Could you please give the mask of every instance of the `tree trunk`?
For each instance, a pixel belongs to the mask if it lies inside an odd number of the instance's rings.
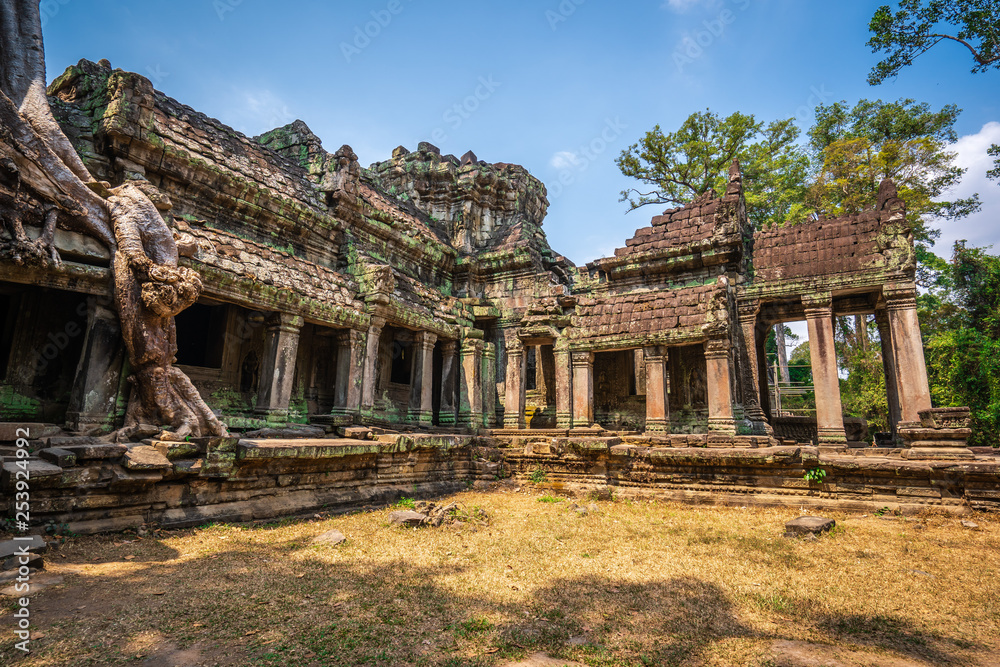
[[[790,378],[789,373],[787,352],[785,336],[785,327],[783,323],[777,323],[774,327],[780,378],[776,378],[776,380],[788,382]]]
[[[864,351],[867,351],[869,347],[869,341],[866,318],[861,315],[855,315],[855,329],[857,342],[860,349]]]
[[[149,184],[128,182],[110,191],[107,183],[97,185],[52,115],[46,95],[44,57],[38,0],[0,0],[0,166],[48,203],[41,242],[30,242],[23,232],[17,200],[5,221],[10,226],[14,260],[21,259],[20,246],[30,249],[33,256],[58,258],[51,240],[57,222],[104,242],[110,250],[119,316],[133,371],[133,404],[129,406],[127,426],[116,435],[122,440],[147,431],[147,425],[168,427],[159,435],[163,439],[184,439],[189,436],[226,435],[226,428],[215,417],[185,374],[172,366],[177,349],[174,316],[197,299],[202,286],[195,271],[178,266],[178,254],[172,233],[148,195],[155,189]],[[96,191],[110,197],[106,203]]]

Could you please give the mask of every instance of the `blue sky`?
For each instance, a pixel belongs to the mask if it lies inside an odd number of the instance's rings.
[[[590,0],[478,2],[383,0],[348,2],[236,0],[187,0],[128,2],[109,0],[43,0],[42,5],[49,80],[80,58],[110,60],[113,66],[145,74],[163,92],[252,136],[301,117],[331,150],[350,143],[364,164],[387,158],[400,143],[412,150],[424,139],[457,156],[471,149],[484,161],[520,163],[549,186],[551,206],[544,226],[552,247],[578,264],[609,254],[659,211],[650,206],[627,215],[618,195],[632,183],[618,172],[613,158],[656,124],[671,132],[691,113],[708,108],[725,115],[738,110],[767,120],[797,116],[804,130],[812,123],[812,109],[821,101],[911,97],[938,107],[953,102],[964,110],[957,123],[959,162],[971,170],[954,195],[981,193],[984,212],[962,222],[945,224],[938,250],[947,255],[956,237],[981,245],[1000,242],[1000,186],[985,179],[987,145],[1000,142],[1000,72],[970,75],[971,58],[959,45],[940,44],[895,79],[873,89],[865,77],[877,58],[866,45],[868,20],[882,0],[832,3],[815,0],[677,0],[619,3]]]

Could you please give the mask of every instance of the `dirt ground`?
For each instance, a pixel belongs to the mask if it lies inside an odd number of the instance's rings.
[[[181,665],[766,665],[774,667],[851,666],[1000,665],[1000,522],[988,514],[970,517],[979,527],[965,527],[958,518],[930,513],[919,517],[825,514],[838,522],[832,532],[814,540],[783,538],[783,524],[802,513],[795,509],[693,507],[674,503],[560,498],[528,485],[485,493],[466,492],[445,499],[488,512],[489,526],[467,523],[412,529],[388,525],[389,509],[331,517],[323,515],[262,525],[209,525],[187,530],[68,538],[63,546],[46,554],[46,571],[33,576],[46,586],[32,598],[33,651],[26,657],[13,647],[13,598],[4,597],[0,627],[0,664],[35,666],[134,665],[166,667]],[[313,538],[335,528],[349,539],[340,545],[314,544]]]

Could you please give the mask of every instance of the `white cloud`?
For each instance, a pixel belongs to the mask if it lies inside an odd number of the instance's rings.
[[[994,245],[993,253],[1000,253],[1000,184],[986,177],[986,172],[992,168],[994,159],[987,154],[987,149],[993,144],[1000,144],[1000,122],[991,121],[985,124],[978,133],[963,136],[950,148],[958,153],[955,163],[967,170],[960,184],[947,194],[947,198],[964,198],[978,192],[983,206],[979,213],[957,221],[942,221],[935,225],[942,230],[941,236],[936,242],[934,252],[949,259],[955,240],[966,239],[970,245],[981,246]]]
[[[579,161],[579,157],[575,152],[569,151],[559,151],[554,154],[550,160],[550,165],[555,168],[561,170],[566,169],[570,169],[577,165]]]

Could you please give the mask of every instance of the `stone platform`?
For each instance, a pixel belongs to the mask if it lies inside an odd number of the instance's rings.
[[[179,444],[152,440],[126,445],[55,437],[40,442],[40,458],[30,460],[33,523],[61,523],[77,534],[122,530],[148,522],[176,528],[214,521],[247,521],[295,515],[325,509],[338,511],[389,504],[402,496],[431,497],[489,484],[510,476],[526,481],[539,469],[546,473],[541,488],[568,493],[598,492],[711,504],[766,505],[872,511],[885,507],[907,513],[934,508],[954,513],[1000,509],[1000,457],[995,450],[976,448],[973,459],[957,461],[904,459],[905,450],[869,448],[833,453],[764,436],[668,435],[536,433],[523,430],[484,432],[478,435],[420,433],[379,435],[377,441],[342,438],[257,439],[207,438]],[[15,460],[4,456],[0,510],[9,513],[13,499]],[[827,473],[820,483],[803,479],[806,472],[820,468]]]

